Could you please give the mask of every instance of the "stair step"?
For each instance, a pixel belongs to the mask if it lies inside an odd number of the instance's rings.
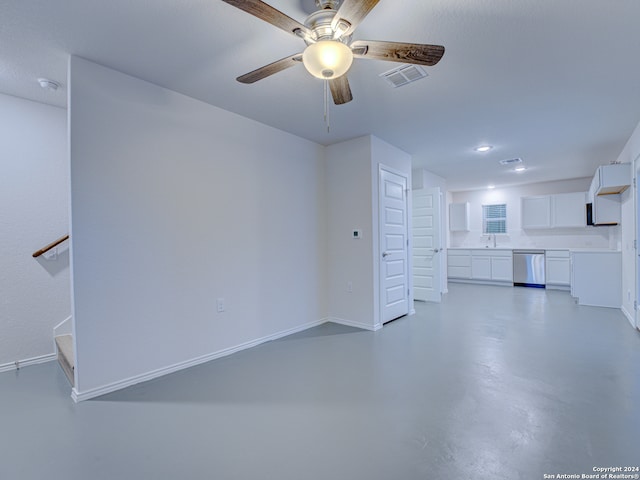
[[[61,335],[55,337],[55,341],[58,351],[58,361],[66,375],[72,386],[74,386],[74,362],[75,358],[73,352],[73,340],[72,335]]]

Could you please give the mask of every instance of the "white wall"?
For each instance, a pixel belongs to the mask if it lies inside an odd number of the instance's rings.
[[[325,319],[325,212],[323,150],[321,146],[113,70],[73,57],[70,64],[70,124],[74,305],[76,351],[76,398],[83,399],[229,352],[240,347],[317,324]],[[216,298],[225,298],[226,312],[216,313]]]
[[[68,233],[69,171],[66,137],[66,111],[62,109],[0,94],[0,157],[2,164],[0,179],[0,321],[0,371],[13,367],[15,361],[48,360],[54,354],[53,327],[70,315],[70,289],[68,244],[61,244],[57,259],[32,258],[32,253],[60,237]]]
[[[511,247],[564,248],[617,248],[617,240],[619,236],[619,227],[592,227],[540,230],[525,230],[521,229],[520,197],[524,196],[579,192],[586,192],[590,184],[590,178],[548,182],[491,190],[480,190],[452,193],[452,202],[470,202],[470,232],[450,232],[450,247],[483,247],[487,241],[487,237],[482,235],[482,204],[507,203],[507,235],[497,235],[498,246]]]
[[[621,226],[622,274],[622,310],[632,325],[639,327],[636,317],[637,313],[634,309],[634,301],[638,301],[638,290],[636,268],[636,251],[633,247],[634,241],[637,237],[637,224],[638,212],[636,208],[636,200],[637,190],[629,187],[621,196],[622,207]],[[640,165],[640,125],[639,123],[617,160],[622,163],[634,163],[633,172],[637,172]]]
[[[377,314],[375,304],[373,283],[374,271],[374,243],[377,233],[373,226],[373,190],[371,165],[372,149],[370,137],[366,136],[328,146],[325,150],[327,189],[328,245],[327,259],[328,273],[328,307],[329,317],[335,321],[373,330],[377,323],[374,318]],[[352,239],[352,232],[355,228],[362,231],[362,239]],[[352,292],[348,292],[348,282],[352,282]]]
[[[365,136],[329,146],[325,148],[328,213],[328,307],[330,320],[372,330],[381,328],[379,301],[379,263],[378,197],[379,166],[384,165],[404,174],[411,185],[411,156],[374,136]],[[352,238],[353,229],[362,229],[362,238],[357,241]],[[348,282],[352,282],[352,292],[348,291]]]

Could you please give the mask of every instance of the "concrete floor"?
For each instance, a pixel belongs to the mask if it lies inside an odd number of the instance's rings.
[[[329,324],[90,401],[74,405],[64,373],[54,362],[0,375],[0,478],[9,480],[236,479],[312,480],[343,479],[542,479],[544,474],[590,474],[594,467],[640,466],[640,336],[618,310],[576,306],[567,293],[530,289],[452,284],[441,305],[416,303],[417,315],[392,322],[376,333]]]

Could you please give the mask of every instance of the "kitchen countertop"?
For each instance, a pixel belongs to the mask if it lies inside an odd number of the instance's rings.
[[[621,253],[621,250],[604,249],[592,248],[577,248],[573,249],[568,249],[572,252],[579,253]]]
[[[489,247],[451,247],[447,249],[450,250],[497,250],[508,251],[513,250],[519,248],[505,247],[495,247],[497,248]]]
[[[555,247],[551,248],[537,247],[495,247],[497,248],[490,247],[479,246],[475,247],[449,247],[448,250],[484,250],[491,251],[495,250],[502,251],[525,250],[563,251],[586,253],[620,253],[620,250],[616,250],[605,248],[586,247],[582,248],[573,248],[569,247],[567,248]]]

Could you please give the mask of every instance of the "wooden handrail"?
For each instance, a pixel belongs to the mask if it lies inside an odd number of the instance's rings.
[[[68,234],[64,236],[51,243],[39,250],[33,253],[34,258],[38,257],[43,254],[60,244],[66,240],[70,238]]]

